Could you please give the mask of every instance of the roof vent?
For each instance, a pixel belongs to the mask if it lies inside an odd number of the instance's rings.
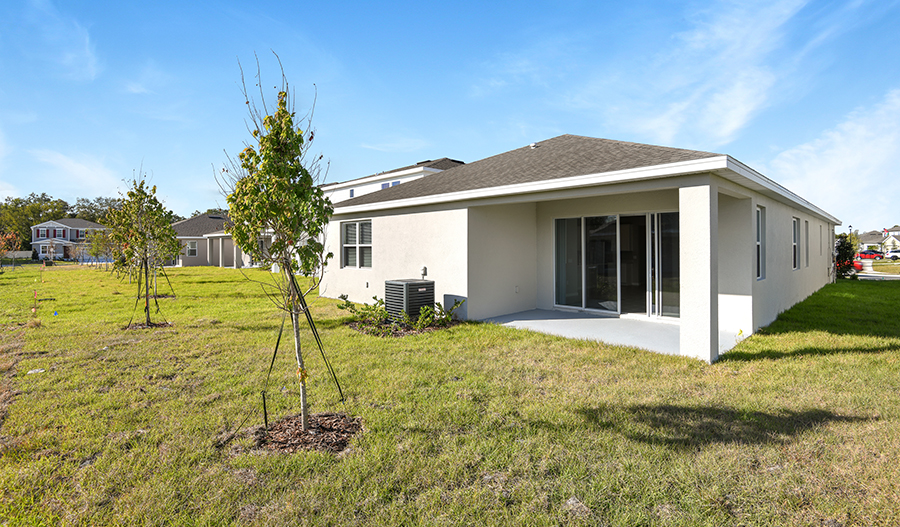
[[[531,149],[536,149],[537,147],[536,143],[532,143],[529,145]]]

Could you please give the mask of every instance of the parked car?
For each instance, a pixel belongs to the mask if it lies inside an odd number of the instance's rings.
[[[884,254],[881,251],[867,250],[866,251],[862,251],[856,255],[856,259],[871,259],[880,260],[884,258]]]
[[[896,249],[898,250],[892,250],[886,253],[885,257],[895,261],[899,259],[900,259],[900,249]]]

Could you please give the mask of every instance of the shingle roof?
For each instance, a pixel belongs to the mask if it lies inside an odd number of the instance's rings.
[[[177,222],[172,225],[178,237],[198,237],[223,230],[226,224],[231,222],[227,215],[201,214],[191,218]]]
[[[345,181],[338,183],[346,183],[375,176],[409,170],[415,168],[430,168],[440,170],[446,170],[464,164],[464,162],[444,157],[436,160],[428,160],[419,162],[415,164],[387,171],[369,175]],[[332,185],[330,183],[325,185]]]
[[[104,229],[109,228],[104,225],[79,218],[62,218],[64,219],[54,220],[55,222],[71,228],[80,229]]]
[[[338,203],[337,207],[360,205],[463,191],[557,179],[582,175],[595,174],[720,156],[722,154],[571,135],[563,135],[468,164],[459,165],[437,174]]]

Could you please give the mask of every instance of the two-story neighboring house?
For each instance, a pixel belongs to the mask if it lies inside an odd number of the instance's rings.
[[[40,259],[69,259],[79,257],[77,249],[85,246],[87,234],[92,231],[108,229],[104,225],[78,218],[64,218],[44,222],[31,227],[32,233],[32,240],[31,244]]]

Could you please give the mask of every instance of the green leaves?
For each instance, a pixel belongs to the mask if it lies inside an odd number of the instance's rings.
[[[232,191],[227,197],[232,225],[227,229],[236,244],[256,261],[282,264],[287,259],[293,262],[293,271],[309,276],[324,264],[330,255],[322,255],[323,245],[319,240],[334,208],[316,183],[313,170],[304,165],[304,147],[306,143],[302,130],[294,125],[295,114],[289,110],[287,91],[280,91],[278,95],[278,104],[274,114],[265,116],[251,133],[257,144],[248,146],[238,155],[243,176],[235,181]],[[272,236],[272,245],[266,250],[259,246],[258,239],[264,233]]]

